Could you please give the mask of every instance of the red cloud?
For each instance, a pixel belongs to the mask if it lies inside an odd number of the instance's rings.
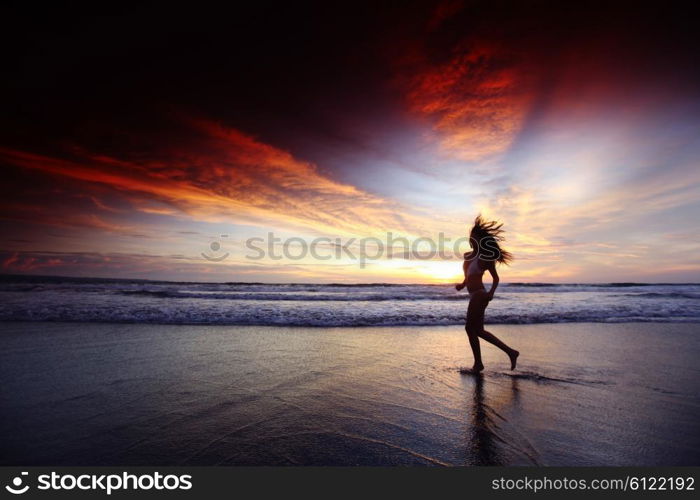
[[[0,147],[0,158],[7,163],[26,170],[71,179],[80,191],[77,195],[88,200],[97,186],[108,187],[137,210],[152,214],[183,215],[203,220],[266,224],[273,227],[300,227],[339,234],[371,234],[379,230],[405,231],[409,228],[421,227],[423,220],[402,209],[400,217],[394,203],[323,175],[313,164],[296,158],[290,153],[260,141],[237,130],[206,121],[191,121],[190,136],[185,140],[173,140],[173,144],[134,158],[108,156],[74,148],[72,160]],[[32,199],[39,208],[29,210],[50,223],[93,227],[98,229],[131,231],[132,228],[85,214],[65,213],[66,207],[57,207],[59,212],[41,210],[41,200]],[[6,205],[4,211],[16,216],[23,211],[20,206]],[[33,203],[27,202],[22,206],[31,207]]]
[[[469,161],[477,160],[506,150],[522,127],[534,97],[532,75],[521,55],[496,44],[481,42],[462,42],[452,49],[451,57],[446,62],[430,63],[424,59],[410,70],[414,73],[407,79],[407,98],[410,110],[430,118],[433,128],[438,134],[442,150],[452,156]]]
[[[2,267],[3,271],[12,273],[13,272],[29,272],[42,269],[60,266],[64,263],[60,259],[54,258],[43,259],[27,254],[21,254],[16,252],[11,255],[2,261]]]

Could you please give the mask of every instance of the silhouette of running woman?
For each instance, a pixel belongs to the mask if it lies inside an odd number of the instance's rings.
[[[471,371],[476,374],[485,369],[481,357],[479,337],[500,348],[509,356],[511,364],[511,370],[515,369],[519,352],[511,348],[491,333],[484,329],[484,316],[487,305],[493,297],[499,282],[499,278],[496,268],[496,263],[507,264],[512,261],[512,254],[500,247],[500,242],[504,240],[502,226],[496,221],[485,221],[480,214],[475,220],[470,233],[470,245],[473,251],[464,254],[464,262],[463,267],[465,279],[462,283],[456,285],[456,289],[460,291],[466,287],[470,295],[465,327],[474,358],[474,364]],[[487,269],[490,273],[493,281],[491,288],[487,293],[482,280],[483,274]]]

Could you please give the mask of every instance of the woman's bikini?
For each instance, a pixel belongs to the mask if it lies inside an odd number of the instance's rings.
[[[483,275],[484,271],[480,267],[478,263],[479,258],[474,258],[468,267],[467,274],[468,280],[472,276],[478,274],[479,276]],[[468,292],[472,294],[481,290],[486,291],[483,283],[479,288],[471,289],[467,288]]]

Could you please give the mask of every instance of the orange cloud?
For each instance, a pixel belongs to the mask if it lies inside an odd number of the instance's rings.
[[[475,161],[504,151],[510,146],[523,125],[533,99],[531,72],[518,54],[504,49],[495,44],[466,42],[457,45],[452,52],[452,56],[445,62],[421,65],[410,79],[407,97],[410,110],[430,118],[434,131],[438,133],[441,149],[451,156],[467,161]]]
[[[2,260],[2,271],[9,272],[29,272],[59,266],[63,264],[62,260],[55,258],[41,259],[34,256],[16,252],[15,252]]]
[[[315,165],[296,158],[289,152],[264,143],[239,131],[206,121],[191,121],[195,132],[187,142],[170,146],[159,152],[151,152],[147,158],[134,159],[94,154],[74,147],[74,158],[70,160],[0,147],[0,158],[9,164],[26,169],[80,181],[80,194],[83,198],[92,191],[91,186],[106,186],[138,210],[149,214],[177,215],[218,222],[253,223],[286,229],[301,228],[334,234],[369,235],[384,231],[408,233],[428,226],[429,220],[399,207],[393,202],[322,175]],[[64,222],[110,230],[108,223],[94,216],[69,214]],[[52,220],[53,216],[44,213],[41,217]],[[10,207],[6,212],[18,212]]]

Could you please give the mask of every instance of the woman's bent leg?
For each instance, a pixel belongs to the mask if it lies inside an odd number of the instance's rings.
[[[479,337],[496,346],[507,353],[513,350],[506,344],[491,333],[483,329],[478,335]]]
[[[511,370],[515,369],[519,352],[511,348],[491,333],[487,331],[482,328],[480,333],[477,335],[480,337],[503,350],[509,357],[511,362]]]

